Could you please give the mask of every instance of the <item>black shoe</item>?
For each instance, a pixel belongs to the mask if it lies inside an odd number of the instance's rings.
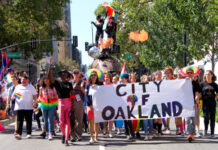
[[[135,137],[137,138],[135,139],[141,139],[141,137],[139,133],[140,132],[137,132]]]
[[[72,142],[76,142],[76,138],[71,138],[70,142],[71,141]]]
[[[83,139],[81,137],[77,137],[77,141],[81,141]]]
[[[56,134],[54,130],[52,133],[53,136],[56,136]]]
[[[62,136],[62,144],[66,143],[65,142],[65,136]]]
[[[46,136],[46,132],[43,132],[39,135],[42,136],[44,139]]]
[[[65,140],[65,146],[69,146],[68,140]]]

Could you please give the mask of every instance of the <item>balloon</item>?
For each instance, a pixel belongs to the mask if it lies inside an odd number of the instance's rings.
[[[145,42],[148,38],[148,34],[145,30],[141,30],[140,33],[136,32],[130,32],[129,36],[129,40],[130,39],[137,42],[140,41],[141,42]]]

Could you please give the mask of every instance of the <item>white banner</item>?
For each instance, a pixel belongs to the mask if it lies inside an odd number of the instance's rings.
[[[113,120],[128,120],[160,118],[188,117],[194,116],[194,100],[191,80],[182,79],[180,80],[164,80],[160,82],[138,83],[133,84],[131,83],[127,84],[107,85],[100,86],[93,88],[91,86],[89,94],[92,95],[93,101],[94,112],[94,116],[95,122],[101,122]]]

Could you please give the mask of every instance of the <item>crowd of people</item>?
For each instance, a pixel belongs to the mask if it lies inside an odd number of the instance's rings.
[[[116,134],[121,134],[123,128],[125,128],[125,133],[128,140],[132,140],[135,138],[141,138],[139,130],[144,130],[144,140],[149,140],[156,136],[160,136],[164,134],[170,134],[170,118],[139,120],[119,120],[100,123],[94,123],[94,111],[92,97],[89,92],[89,89],[98,86],[105,85],[133,83],[137,81],[137,75],[134,73],[123,73],[119,75],[110,73],[109,71],[104,73],[103,79],[100,77],[97,69],[93,69],[87,77],[78,69],[74,69],[71,73],[66,70],[59,71],[59,78],[54,78],[51,71],[52,59],[48,60],[50,65],[48,72],[48,74],[40,79],[40,84],[34,87],[30,82],[28,75],[24,73],[21,75],[11,74],[13,86],[11,86],[8,92],[7,105],[7,111],[11,109],[15,120],[15,130],[14,134],[16,139],[22,139],[23,126],[24,118],[26,122],[27,134],[27,138],[31,138],[32,130],[32,122],[33,114],[37,122],[38,130],[42,129],[40,136],[51,141],[56,134],[59,128],[62,135],[62,143],[69,146],[69,141],[74,142],[82,140],[82,136],[83,132],[88,132],[90,136],[90,144],[98,142],[98,136],[101,131],[105,136],[108,132],[108,138],[113,138],[116,130]],[[194,136],[202,136],[199,131],[200,122],[199,117],[200,109],[203,109],[204,119],[204,135],[208,135],[208,126],[210,122],[210,131],[211,137],[214,137],[215,120],[216,110],[216,99],[218,96],[218,85],[215,83],[216,77],[212,71],[206,71],[203,78],[203,81],[199,82],[199,76],[195,76],[195,70],[191,67],[186,67],[185,71],[182,75],[179,71],[175,78],[173,69],[171,67],[167,67],[162,71],[157,71],[151,76],[144,75],[140,77],[140,82],[162,82],[162,80],[174,80],[188,78],[192,80],[194,100],[195,117],[183,118],[175,118],[176,129],[176,134],[183,136],[187,135],[189,141],[193,140]],[[44,123],[41,126],[40,119],[41,115]]]

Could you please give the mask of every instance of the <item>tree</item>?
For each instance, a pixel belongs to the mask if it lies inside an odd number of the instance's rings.
[[[80,69],[80,67],[78,63],[76,61],[69,58],[66,58],[66,59],[62,61],[57,63],[55,66],[54,74],[57,75],[59,71],[60,72],[62,69],[65,69],[69,71],[73,71],[73,69]]]
[[[127,0],[123,1],[119,0],[115,0],[112,4],[118,11],[118,26],[117,41],[121,46],[121,54],[118,59],[120,59],[131,67],[138,67],[138,57],[133,57],[133,59],[127,60],[121,59],[123,54],[135,54],[139,51],[140,60],[147,68],[153,70],[162,68],[169,65],[173,67],[183,67],[183,53],[185,50],[188,54],[187,59],[188,64],[193,63],[193,58],[198,60],[203,58],[211,51],[215,52],[217,48],[214,45],[217,37],[215,36],[217,24],[216,18],[217,6],[213,0],[204,1],[206,0],[186,1],[187,0],[178,1],[175,0],[171,1],[165,0],[161,1],[153,0]],[[139,42],[135,42],[128,39],[128,34],[132,31],[139,31],[145,29],[149,33],[149,37],[147,41],[143,43]],[[184,32],[187,36],[187,45],[184,45]],[[215,55],[216,57],[217,51]]]
[[[7,1],[0,1],[0,42],[1,48],[11,44],[24,42],[26,41],[30,41],[31,38],[35,38],[40,40],[51,39],[53,36],[57,39],[61,39],[65,34],[64,30],[60,27],[57,21],[62,19],[63,13],[63,9],[66,2],[69,2],[69,0],[28,0],[11,0]],[[23,51],[25,56],[28,57],[33,53],[34,58],[39,59],[43,57],[42,53],[44,52],[48,53],[53,51],[52,47],[51,42],[42,42],[37,44],[37,50],[31,52],[31,47],[29,43],[18,47],[15,47],[14,51]]]

